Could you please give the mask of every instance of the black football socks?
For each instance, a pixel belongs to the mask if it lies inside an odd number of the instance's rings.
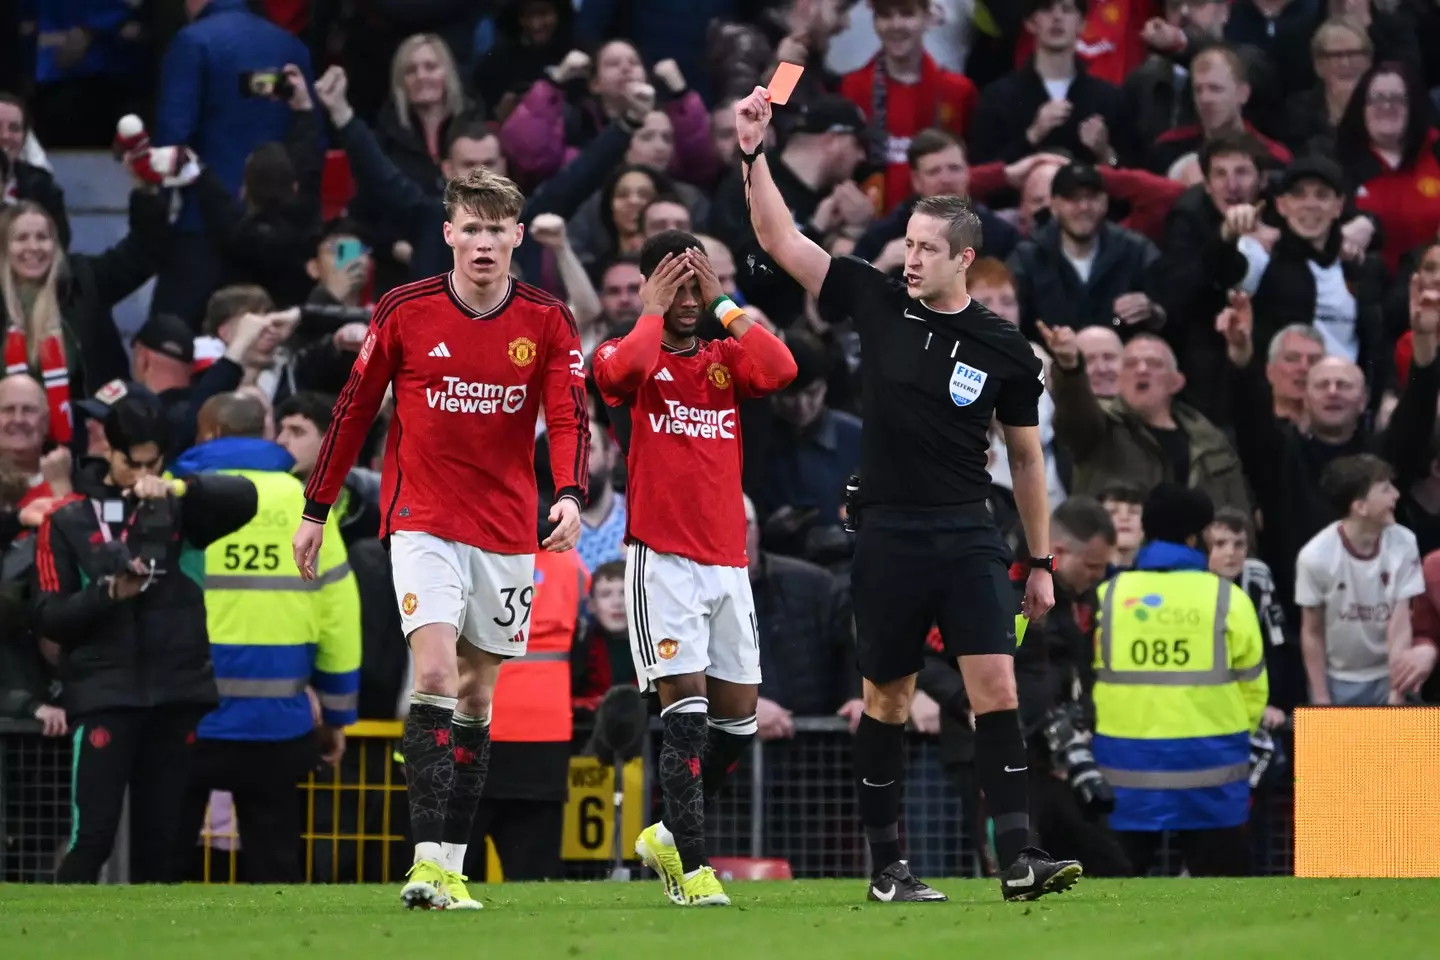
[[[905,757],[904,725],[886,723],[863,713],[854,737],[854,767],[860,816],[871,853],[873,878],[886,868],[902,858],[898,832],[898,823]]]
[[[488,717],[478,717],[456,712],[452,720],[451,739],[454,774],[453,784],[448,803],[442,848],[447,869],[463,873],[467,848],[486,777],[490,753],[490,729]]]
[[[445,866],[441,850],[454,778],[454,763],[451,743],[455,698],[418,692],[411,695],[410,710],[405,722],[402,742],[412,839],[416,846],[415,861],[428,860]]]
[[[708,723],[708,735],[701,763],[704,796],[707,803],[715,798],[752,744],[758,727],[756,714],[741,718],[709,718]]]
[[[687,697],[662,710],[663,739],[658,766],[663,798],[664,824],[672,835],[686,875],[705,865],[704,842],[704,826],[705,800],[702,775],[702,758],[706,746],[708,700],[704,697]]]
[[[1013,864],[1029,841],[1028,790],[1028,759],[1017,710],[1013,709],[975,715],[975,764],[980,786],[984,794],[986,809],[994,825],[997,862],[1001,872]]]

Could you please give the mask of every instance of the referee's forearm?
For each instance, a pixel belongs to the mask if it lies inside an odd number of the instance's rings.
[[[783,237],[786,230],[795,230],[795,222],[769,170],[767,158],[763,154],[755,158],[754,164],[749,166],[746,181],[752,226],[759,244],[768,253],[772,253]]]
[[[1046,556],[1050,554],[1049,529],[1050,522],[1045,462],[1043,456],[1031,457],[1016,457],[1011,459],[1012,489],[1025,534],[1028,549],[1031,556]]]

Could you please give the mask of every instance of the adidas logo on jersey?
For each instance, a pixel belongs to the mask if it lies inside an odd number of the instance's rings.
[[[429,356],[434,357],[448,358],[452,356],[445,343],[441,342],[429,352]]]
[[[653,379],[658,381],[673,382],[674,378],[668,369],[663,367],[654,375]]]

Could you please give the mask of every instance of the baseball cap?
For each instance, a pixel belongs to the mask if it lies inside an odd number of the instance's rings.
[[[142,399],[157,400],[156,395],[147,388],[136,382],[119,379],[115,379],[100,387],[92,397],[76,401],[73,405],[92,418],[103,421],[117,402],[126,397],[134,397]]]
[[[793,127],[793,132],[807,134],[842,133],[861,135],[866,127],[865,118],[857,105],[842,97],[831,95],[823,95],[803,105]]]
[[[184,363],[191,363],[194,359],[194,333],[186,323],[178,317],[171,314],[158,314],[147,321],[135,335],[134,342]]]
[[[1105,194],[1103,178],[1097,168],[1091,164],[1073,161],[1058,169],[1054,176],[1051,189],[1052,196],[1058,196],[1065,199],[1072,198],[1081,191],[1093,191]]]
[[[1347,191],[1343,172],[1337,163],[1324,156],[1308,155],[1292,161],[1281,174],[1277,192],[1281,194],[1288,193],[1304,180],[1318,180],[1328,185],[1339,194],[1344,195]]]

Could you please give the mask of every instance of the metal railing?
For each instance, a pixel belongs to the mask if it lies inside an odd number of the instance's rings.
[[[842,718],[796,718],[793,739],[756,743],[708,814],[707,841],[711,855],[785,859],[796,877],[856,877],[868,874],[868,854],[859,825],[851,763],[851,734]],[[411,861],[403,766],[398,757],[398,722],[363,722],[349,730],[350,746],[342,763],[328,774],[312,775],[299,785],[308,810],[301,837],[307,880],[324,883],[394,882]],[[71,739],[40,737],[38,723],[0,721],[0,882],[50,882],[70,840]],[[977,876],[983,874],[973,831],[962,816],[959,796],[933,737],[911,734],[907,738],[907,775],[903,814],[903,837],[914,871],[923,876]],[[630,852],[634,833],[660,810],[655,784],[638,771],[626,777],[626,808],[619,844],[615,844],[615,815],[609,804],[613,780],[603,775],[577,776],[574,771],[596,766],[596,761],[577,757],[572,772],[565,847],[567,876],[608,877],[612,848]],[[1293,827],[1290,789],[1285,785],[1257,797],[1253,821],[1256,874],[1289,874],[1292,866]],[[204,879],[215,884],[236,881],[236,823],[196,840]],[[124,817],[106,879],[125,883],[128,821]],[[655,728],[636,768],[652,770],[660,736]],[[1177,874],[1179,862],[1163,847],[1156,873]]]
[[[38,722],[0,719],[0,882],[20,883],[51,882],[69,843],[72,780],[71,767],[71,738],[47,738],[40,735],[41,727]]]

